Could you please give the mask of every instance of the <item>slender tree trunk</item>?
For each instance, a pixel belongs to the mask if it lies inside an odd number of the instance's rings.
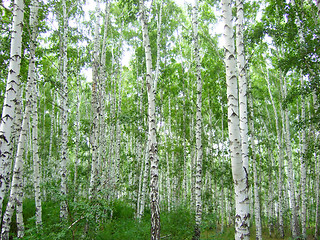
[[[223,181],[223,178],[221,178],[220,181],[221,190],[220,199],[220,204],[221,226],[221,233],[225,232],[224,231],[226,210],[225,212],[226,205],[225,202],[225,193]],[[223,105],[221,105],[222,115],[221,123],[222,135],[222,141],[224,141],[224,120]],[[221,151],[222,153],[221,158],[224,159],[225,159],[225,157],[224,150],[225,152],[224,144],[222,144],[222,148]],[[222,166],[220,158],[219,157],[219,162],[218,162],[220,167]]]
[[[75,192],[75,197],[77,196],[78,192],[78,166],[80,162],[79,152],[79,148],[81,136],[80,131],[80,103],[81,99],[80,92],[81,86],[80,73],[80,69],[78,69],[77,76],[77,83],[76,81],[77,88],[76,101],[77,99],[76,120],[76,131],[75,148],[75,152],[74,171],[74,183],[73,181]],[[80,56],[78,56],[78,59],[80,59]],[[79,61],[78,64],[79,66]]]
[[[160,62],[161,56],[160,52],[161,34],[162,18],[162,14],[163,2],[164,1],[160,0],[160,8],[158,13],[157,30],[157,51],[156,68],[154,80],[154,89],[157,89],[157,85],[159,76],[160,68]]]
[[[33,109],[33,119],[32,123],[33,135],[33,155],[34,183],[35,194],[36,216],[36,225],[39,229],[42,225],[42,210],[41,193],[41,189],[40,185],[41,181],[41,162],[39,157],[38,142],[38,113],[37,109],[38,107],[38,103],[37,99],[38,97],[37,90],[37,86],[35,82],[33,88],[34,89],[34,93],[33,98],[34,98]]]
[[[6,192],[6,186],[9,184],[6,182],[9,178],[10,172],[10,159],[12,152],[11,136],[12,128],[14,123],[15,115],[15,102],[18,98],[17,93],[20,86],[20,71],[21,55],[22,33],[24,13],[24,1],[20,0],[15,0],[13,3],[13,17],[11,43],[10,53],[9,68],[6,89],[3,106],[1,119],[0,126],[0,210],[3,204],[3,199]]]
[[[279,163],[278,164],[278,194],[279,214],[279,232],[282,239],[284,236],[283,215],[283,178],[282,174],[283,168],[283,151],[282,146],[281,133],[279,125],[279,120],[272,93],[271,94],[271,89],[269,80],[269,76],[266,77],[266,78],[268,90],[272,105],[274,113],[276,125],[277,138],[278,144],[279,153],[278,158]]]
[[[60,148],[61,154],[60,171],[61,183],[60,188],[60,192],[62,199],[60,205],[60,219],[62,220],[67,219],[67,173],[68,151],[67,145],[68,141],[68,113],[67,109],[68,95],[67,70],[67,42],[68,22],[66,4],[65,0],[62,0],[62,6],[63,10],[61,28],[62,26],[61,49],[61,83],[62,87],[61,100],[61,107],[60,111],[61,117],[61,150]]]
[[[256,236],[256,240],[261,240],[262,238],[262,232],[260,203],[259,188],[258,178],[257,167],[256,156],[255,139],[254,118],[253,108],[253,104],[252,95],[249,100],[250,107],[251,113],[251,119],[250,123],[251,137],[252,158],[253,175],[254,179],[254,206],[255,218]]]
[[[101,140],[99,146],[99,153],[101,160],[101,183],[100,188],[105,190],[106,184],[106,172],[105,165],[106,167],[107,147],[107,137],[106,114],[106,102],[107,98],[106,87],[107,76],[106,67],[106,52],[107,48],[106,45],[109,21],[110,5],[109,1],[107,0],[105,8],[104,29],[103,39],[101,51],[101,62],[100,75],[99,79],[101,88],[100,91],[100,116],[99,114],[100,122],[100,128]]]
[[[99,84],[98,83],[100,66],[99,51],[99,45],[100,41],[99,36],[100,23],[99,25],[100,4],[99,0],[96,3],[96,21],[94,37],[94,45],[92,75],[93,80],[92,85],[92,136],[90,140],[91,141],[92,151],[91,173],[89,191],[89,199],[92,199],[96,195],[98,175],[99,174],[98,170],[99,154],[98,156],[99,136],[99,114],[100,108],[99,104],[98,99]]]
[[[137,62],[137,81],[138,97],[137,110],[140,114],[140,118],[138,118],[138,125],[137,130],[138,130],[137,151],[137,156],[140,167],[139,182],[138,194],[137,207],[137,217],[140,221],[142,214],[143,216],[143,210],[141,213],[142,205],[142,199],[144,199],[144,195],[142,194],[146,191],[143,191],[144,183],[146,184],[147,182],[147,178],[145,181],[144,176],[144,174],[145,160],[143,152],[144,147],[142,145],[142,140],[141,138],[143,126],[143,120],[140,119],[143,117],[143,90],[143,85],[142,81],[140,81],[138,69],[138,60]]]
[[[24,237],[24,228],[22,211],[23,197],[23,172],[24,162],[23,160],[28,131],[30,119],[32,96],[31,92],[32,88],[32,81],[34,81],[35,76],[34,63],[34,59],[32,56],[29,65],[28,80],[26,94],[27,101],[23,118],[17,149],[11,186],[9,199],[6,210],[4,214],[2,226],[1,237],[2,240],[6,240],[9,239],[10,224],[11,222],[15,207],[16,207],[17,217],[17,225],[18,237]]]
[[[240,131],[241,139],[242,155],[243,167],[246,169],[247,173],[249,168],[248,157],[249,152],[248,147],[248,131],[247,96],[247,83],[245,55],[244,49],[243,30],[243,0],[236,0],[237,12],[236,30],[237,58],[237,64],[239,83],[239,109]]]
[[[144,213],[146,197],[147,189],[148,176],[150,171],[150,165],[149,161],[148,146],[150,144],[147,144],[145,157],[144,160],[143,180],[142,185],[141,196],[140,213],[139,212],[140,218],[141,218]]]
[[[202,192],[202,162],[203,154],[201,134],[202,134],[202,116],[201,112],[202,104],[202,89],[201,68],[201,64],[199,52],[198,35],[198,0],[195,0],[193,8],[193,37],[194,51],[196,67],[197,94],[196,111],[196,153],[197,157],[196,164],[196,171],[195,192],[196,198],[195,207],[196,211],[195,226],[195,230],[194,234],[193,239],[196,240],[200,239],[200,233],[201,235],[200,229],[202,214],[202,200],[201,196]]]
[[[16,223],[20,225],[18,229],[19,236],[22,237],[24,232],[23,219],[19,219],[22,217],[22,213],[19,212],[22,211],[22,202],[18,202],[19,194],[22,194],[23,182],[23,158],[24,150],[27,136],[30,114],[30,104],[28,103],[25,110],[24,116],[17,149],[17,154],[14,167],[11,187],[9,199],[6,210],[4,214],[3,219],[1,235],[1,240],[5,240],[9,239],[10,224],[11,222],[15,207],[17,207],[17,216],[18,218]],[[18,205],[20,205],[18,210]]]
[[[317,151],[315,154],[314,152],[315,162],[315,166],[316,184],[315,182],[316,190],[315,188],[316,196],[316,207],[315,226],[315,230],[314,239],[318,239],[318,237],[320,234],[320,191],[320,163],[319,154]],[[315,115],[318,111],[317,96],[314,91],[313,96],[313,103]],[[316,144],[318,144],[319,143],[318,138],[317,136],[315,140]]]
[[[33,156],[33,165],[34,174],[33,176],[34,180],[33,180],[35,192],[36,217],[36,225],[39,229],[42,224],[42,216],[41,195],[41,191],[40,186],[41,178],[40,163],[38,147],[38,93],[36,77],[35,70],[35,57],[37,33],[38,25],[37,27],[38,21],[38,10],[39,6],[37,0],[32,0],[30,8],[30,24],[32,32],[31,36],[30,47],[30,53],[29,74],[29,80],[31,85],[32,91],[33,100],[31,104],[32,104],[32,134]]]
[[[145,15],[144,5],[144,1],[140,0],[140,16],[143,34],[143,43],[145,51],[146,69],[146,81],[148,96],[148,123],[149,127],[148,142],[148,147],[150,163],[150,194],[151,226],[151,240],[160,240],[160,211],[159,204],[158,181],[158,161],[156,131],[155,101],[155,97],[156,91],[152,77],[152,63],[151,48],[150,44],[148,28],[147,19]]]
[[[306,230],[307,208],[306,195],[306,179],[307,175],[306,166],[306,160],[305,156],[307,148],[306,137],[306,132],[304,128],[303,127],[301,134],[301,154],[300,158],[301,164],[300,162],[301,177],[300,181],[301,187],[301,218],[302,238],[306,239],[307,235]],[[305,121],[305,101],[303,96],[302,95],[301,102],[301,119],[300,121],[304,123]],[[304,82],[303,77],[301,72],[300,81],[301,79],[301,87],[303,90]]]
[[[248,180],[248,174],[243,165],[241,146],[241,142],[239,123],[239,117],[237,77],[236,76],[236,65],[234,43],[232,20],[231,1],[229,0],[222,0],[222,7],[224,22],[224,40],[226,72],[228,107],[228,119],[229,139],[229,143],[231,158],[232,172],[234,183],[236,209],[235,224],[235,239],[249,239],[250,232],[249,231],[249,220],[250,216],[249,209]]]
[[[295,240],[299,235],[299,228],[297,216],[296,198],[295,195],[295,184],[293,171],[292,152],[291,142],[290,131],[289,112],[288,108],[284,108],[285,122],[285,129],[286,143],[288,162],[288,176],[289,190],[289,194],[291,210],[292,232],[292,236]],[[284,97],[285,99],[287,96],[287,84],[285,78],[283,87]]]

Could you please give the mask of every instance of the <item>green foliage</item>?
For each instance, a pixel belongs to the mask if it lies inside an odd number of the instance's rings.
[[[80,199],[76,202],[69,201],[69,217],[67,221],[61,221],[59,218],[59,201],[43,201],[43,225],[42,229],[37,229],[35,225],[35,206],[33,198],[24,200],[24,216],[26,224],[26,236],[22,239],[42,239],[47,240],[52,239],[56,240],[69,239],[91,239],[112,240],[150,239],[150,214],[148,209],[143,217],[139,220],[135,219],[134,215],[135,211],[130,202],[120,200],[109,202],[102,200],[95,200],[90,202],[84,199]],[[181,206],[171,212],[161,211],[162,227],[162,236],[168,236],[168,238],[174,240],[187,239],[191,239],[193,232],[194,220],[194,216],[187,207]],[[12,236],[16,230],[12,227]],[[15,222],[11,224],[14,226]]]

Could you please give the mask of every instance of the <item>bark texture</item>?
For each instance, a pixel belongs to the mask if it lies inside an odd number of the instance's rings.
[[[195,195],[196,199],[195,206],[196,213],[195,224],[195,230],[193,239],[196,240],[200,239],[200,228],[202,213],[202,201],[201,197],[202,189],[202,162],[203,154],[201,134],[202,132],[202,115],[201,111],[202,105],[202,87],[201,70],[201,66],[199,50],[198,35],[198,2],[199,1],[195,0],[193,8],[193,38],[194,52],[196,67],[197,96],[196,109],[196,157],[197,155],[196,164],[195,189]]]
[[[62,85],[61,94],[61,106],[60,110],[61,120],[61,138],[60,173],[61,182],[60,189],[61,198],[60,209],[60,219],[67,219],[67,203],[66,199],[67,195],[67,173],[68,151],[67,145],[68,141],[68,113],[67,109],[68,95],[67,70],[67,40],[68,22],[66,4],[65,0],[62,0],[62,6],[63,10],[62,17],[61,29],[62,33],[61,40],[61,60],[60,58],[61,64],[61,87]]]
[[[145,52],[146,68],[146,85],[148,97],[148,127],[149,131],[148,136],[148,150],[150,165],[150,199],[151,221],[151,240],[160,240],[160,215],[159,198],[158,179],[159,175],[158,170],[158,154],[156,134],[156,127],[155,104],[155,99],[156,89],[154,88],[154,84],[152,76],[152,61],[151,48],[149,36],[147,18],[145,14],[144,1],[140,0],[140,18],[142,27],[143,35],[143,43]]]
[[[20,97],[16,94],[19,93],[20,83],[20,73],[21,53],[22,35],[24,12],[24,1],[20,0],[15,0],[13,3],[13,18],[11,40],[9,67],[8,75],[5,94],[0,125],[0,206],[2,209],[3,199],[6,191],[6,187],[9,185],[10,165],[10,159],[12,152],[11,135],[14,122],[15,114],[15,101]]]
[[[222,7],[224,22],[224,42],[225,56],[226,74],[227,88],[228,110],[228,121],[229,145],[231,158],[232,172],[234,184],[236,212],[235,219],[235,239],[249,239],[249,220],[250,216],[249,209],[248,180],[248,174],[246,169],[243,165],[242,157],[241,142],[239,123],[238,91],[238,87],[236,73],[236,64],[232,21],[231,0],[222,0]]]

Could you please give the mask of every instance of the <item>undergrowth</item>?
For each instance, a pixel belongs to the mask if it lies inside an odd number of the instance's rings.
[[[25,237],[22,239],[35,240],[94,240],[145,240],[150,239],[150,210],[146,209],[145,214],[138,220],[135,216],[135,208],[132,202],[119,200],[111,202],[107,202],[102,200],[89,201],[84,199],[79,201],[70,201],[68,205],[69,214],[68,219],[61,221],[59,217],[59,213],[60,205],[58,200],[54,201],[44,201],[42,206],[43,212],[43,225],[41,229],[37,229],[35,225],[35,205],[33,199],[25,199],[24,204]],[[194,216],[188,207],[181,206],[169,212],[164,210],[161,213],[161,239],[168,240],[191,240],[194,232]],[[202,226],[201,240],[215,240],[234,239],[234,227],[225,227],[223,233],[214,214],[204,214]],[[16,239],[16,226],[15,217],[13,217],[11,225],[10,239]],[[270,237],[267,233],[267,228],[263,233],[263,239],[280,239],[274,235]],[[250,239],[255,239],[255,230],[252,226]],[[284,239],[290,239],[292,238],[286,237]],[[286,234],[289,235],[289,230]]]

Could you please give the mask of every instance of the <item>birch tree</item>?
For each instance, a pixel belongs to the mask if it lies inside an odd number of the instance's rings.
[[[12,128],[14,123],[15,115],[15,103],[18,97],[17,94],[19,92],[20,84],[20,70],[22,43],[22,34],[24,14],[24,2],[21,0],[15,0],[13,3],[13,13],[11,41],[10,53],[9,68],[3,106],[1,119],[0,126],[0,207],[2,207],[3,201],[4,196],[6,191],[6,186],[8,185],[10,166],[10,159],[13,146],[11,142],[11,136]]]
[[[295,192],[296,192],[295,186],[294,175],[293,170],[294,172],[293,165],[292,154],[291,139],[290,130],[289,111],[287,106],[284,110],[285,122],[285,130],[286,144],[288,163],[288,180],[290,195],[289,193],[291,210],[292,232],[292,237],[296,239],[299,235],[299,228],[297,216],[297,209]],[[288,97],[287,96],[287,82],[285,78],[284,80],[284,87],[283,85],[284,98]]]
[[[249,101],[249,102],[251,114],[250,128],[251,132],[251,136],[252,160],[254,188],[254,208],[255,218],[256,236],[256,240],[261,240],[262,238],[262,230],[261,217],[260,210],[261,212],[260,205],[260,199],[259,192],[258,179],[257,164],[256,151],[255,136],[254,119],[253,100],[251,95]]]
[[[202,149],[202,142],[201,138],[202,130],[202,116],[201,112],[202,104],[202,87],[201,70],[201,66],[199,50],[198,37],[198,2],[199,1],[195,0],[193,8],[193,19],[192,23],[193,27],[193,38],[194,50],[196,69],[197,92],[196,112],[196,157],[197,155],[196,163],[195,192],[196,198],[195,207],[196,213],[196,217],[195,221],[196,223],[195,227],[195,231],[193,239],[196,240],[200,239],[200,228],[202,212],[202,201],[201,197],[202,191],[201,192],[202,186],[202,160],[203,156]]]
[[[236,64],[233,31],[232,21],[231,0],[222,0],[222,11],[224,22],[224,43],[225,55],[226,75],[227,87],[228,109],[228,121],[229,143],[230,152],[235,194],[236,213],[235,220],[235,239],[249,239],[249,208],[248,185],[248,173],[243,164],[241,146],[241,141],[239,123],[238,90],[236,72]]]
[[[269,95],[272,105],[274,113],[276,126],[277,139],[278,149],[279,147],[278,162],[279,160],[278,167],[278,193],[279,213],[278,217],[279,219],[279,228],[280,236],[282,237],[284,236],[283,215],[283,178],[282,174],[283,162],[283,152],[281,136],[279,121],[277,110],[275,104],[271,90],[271,88],[269,78],[269,73],[266,78]]]
[[[67,145],[68,141],[68,110],[67,106],[68,98],[68,93],[67,70],[67,61],[68,63],[67,54],[67,43],[68,23],[67,10],[66,5],[66,1],[62,0],[61,5],[63,12],[62,11],[61,28],[61,43],[60,47],[61,47],[60,51],[61,55],[60,57],[61,65],[61,80],[61,87],[62,85],[61,94],[61,106],[60,110],[61,120],[61,152],[60,159],[61,157],[60,168],[60,175],[61,179],[60,192],[62,199],[60,206],[60,219],[67,219],[67,203],[66,199],[67,195],[67,173],[68,151]]]
[[[99,156],[98,152],[99,148],[98,149],[99,141],[99,112],[100,108],[98,98],[99,84],[99,74],[100,66],[99,51],[100,41],[99,37],[100,29],[100,22],[99,24],[100,18],[99,16],[100,12],[100,4],[99,0],[96,3],[96,18],[94,38],[93,64],[92,79],[93,79],[92,86],[92,135],[90,139],[92,150],[91,174],[90,180],[89,197],[91,200],[96,193],[98,174],[98,168]]]
[[[30,73],[29,79],[30,78],[31,89],[33,97],[32,100],[32,135],[33,143],[32,141],[33,149],[33,173],[35,194],[36,216],[36,225],[39,229],[42,224],[42,214],[41,191],[40,185],[41,181],[41,174],[39,153],[38,140],[38,88],[35,71],[35,59],[36,43],[38,31],[37,32],[38,26],[38,9],[39,7],[38,0],[32,0],[30,8],[30,27],[32,31],[30,46]]]
[[[151,220],[151,240],[160,240],[160,212],[159,203],[158,180],[158,161],[156,131],[155,101],[156,90],[154,87],[152,68],[152,61],[151,48],[149,36],[147,18],[144,4],[144,0],[139,0],[140,14],[140,19],[142,28],[143,40],[143,44],[145,52],[146,70],[146,83],[148,98],[148,150],[150,165],[150,198]]]

